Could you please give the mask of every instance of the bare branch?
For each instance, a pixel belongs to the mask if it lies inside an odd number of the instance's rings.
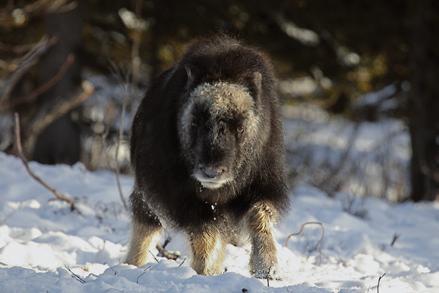
[[[38,136],[46,127],[59,118],[73,109],[77,107],[92,95],[94,91],[94,87],[89,81],[84,81],[82,84],[82,91],[80,94],[69,99],[61,102],[53,107],[53,109],[42,118],[34,123],[29,132],[29,137],[25,145],[26,149],[28,150],[32,149],[35,141]]]
[[[116,146],[115,155],[115,165],[116,163],[115,169],[116,181],[120,198],[123,204],[124,208],[124,209],[128,211],[128,207],[122,190],[120,179],[120,168],[118,158],[119,151],[120,147],[120,143],[123,137],[123,122],[125,117],[126,107],[126,99],[124,99],[122,107],[121,119],[121,123],[119,129],[118,137]]]
[[[56,200],[64,201],[69,204],[72,211],[79,211],[75,205],[75,201],[71,198],[61,193],[47,183],[41,178],[32,171],[26,158],[23,153],[21,141],[20,128],[20,123],[19,114],[15,112],[15,129],[16,143],[17,153],[29,175],[40,184],[54,195]]]
[[[119,128],[117,142],[116,141],[115,160],[115,173],[117,186],[120,198],[124,207],[127,211],[129,210],[121,187],[120,176],[120,169],[118,157],[119,155],[120,144],[122,140],[123,136],[124,124],[128,100],[131,96],[130,84],[130,74],[128,71],[125,75],[120,68],[120,71],[117,65],[112,62],[110,62],[112,72],[113,70],[113,75],[124,85],[123,89],[125,94],[122,99],[122,109]]]
[[[324,235],[324,227],[322,223],[321,222],[313,221],[309,221],[311,222],[306,222],[302,224],[298,232],[292,233],[288,235],[284,243],[284,246],[287,247],[289,242],[290,238],[294,236],[298,236],[302,234],[304,230],[305,226],[310,225],[316,225],[320,226],[321,230],[321,236],[318,244],[323,241]]]
[[[131,36],[133,41],[131,51],[131,61],[132,75],[133,83],[136,84],[138,83],[140,75],[141,61],[140,54],[139,54],[141,42],[142,42],[143,31],[138,29],[137,29],[132,32]],[[142,15],[141,17],[143,5],[143,1],[137,0],[135,2],[135,14],[137,18],[142,19]]]
[[[51,13],[60,13],[68,11],[72,9],[77,5],[76,1],[64,0],[55,0],[57,1],[49,0],[39,0],[25,6],[23,9],[27,14],[37,14],[50,12]]]
[[[346,149],[342,154],[340,158],[337,166],[332,170],[327,177],[323,179],[324,180],[318,184],[328,193],[329,197],[333,197],[337,187],[340,184],[341,176],[347,165],[349,161],[349,157],[353,149],[359,133],[360,126],[360,122],[357,121],[354,125],[351,133],[348,139],[348,143]]]
[[[56,37],[47,38],[49,37],[43,37],[26,55],[22,57],[15,71],[11,73],[10,77],[5,83],[5,87],[0,97],[0,101],[4,101],[8,99],[12,91],[24,75],[37,61],[40,57],[42,55],[51,47],[58,41]]]
[[[24,26],[29,23],[32,18],[48,13],[60,13],[72,10],[78,5],[77,1],[63,0],[36,0],[31,3],[26,5],[22,7],[16,7],[12,6],[5,9],[0,10],[0,22],[3,27],[10,28],[20,27]],[[17,10],[20,14],[20,18],[14,17],[12,11],[13,9]]]
[[[11,45],[4,43],[0,42],[0,51],[16,54],[24,54],[28,51],[32,49],[36,44],[37,43],[32,43],[20,45]]]
[[[6,111],[14,108],[21,105],[32,102],[39,96],[51,88],[60,81],[66,72],[74,62],[75,58],[73,54],[69,54],[64,62],[61,66],[56,74],[48,81],[36,89],[27,96],[17,98],[12,101],[7,101],[3,100],[3,103],[0,103],[0,111]]]

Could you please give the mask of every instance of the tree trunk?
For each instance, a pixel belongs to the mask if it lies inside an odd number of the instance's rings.
[[[430,0],[413,1],[411,68],[412,72],[411,85],[411,91],[409,99],[409,124],[412,150],[411,171],[411,199],[415,201],[426,200],[430,201],[439,199],[439,78],[439,43],[435,29],[439,27],[438,15],[439,11],[438,1]]]
[[[81,80],[80,71],[80,65],[77,57],[78,50],[81,45],[82,23],[79,0],[77,6],[66,11],[56,12],[49,12],[46,16],[46,33],[57,38],[58,41],[42,59],[40,63],[39,73],[41,85],[51,79],[65,62],[70,54],[73,54],[75,61],[69,68],[60,80],[49,90],[42,97],[43,104],[41,110],[43,115],[47,111],[63,101],[72,97],[79,85]],[[80,160],[80,131],[78,126],[71,118],[70,112],[51,123],[37,138],[33,150],[32,159],[47,164],[54,164],[61,163],[72,164]]]

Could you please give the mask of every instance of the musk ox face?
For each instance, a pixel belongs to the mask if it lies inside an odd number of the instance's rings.
[[[210,189],[217,189],[227,184],[231,184],[237,179],[240,168],[249,158],[252,142],[255,140],[259,121],[257,115],[256,98],[247,87],[235,83],[219,82],[207,82],[199,85],[190,92],[187,100],[182,109],[179,119],[179,136],[183,154],[186,159],[189,170],[193,178],[200,182],[203,187]]]

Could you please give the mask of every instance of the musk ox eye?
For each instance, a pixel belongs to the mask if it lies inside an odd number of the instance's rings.
[[[220,121],[218,124],[218,132],[222,134],[225,132],[226,126],[225,122],[224,121]]]
[[[244,131],[243,119],[241,118],[237,118],[233,120],[233,124],[232,124],[234,128],[235,129],[237,134],[241,135]]]
[[[240,126],[238,126],[237,130],[238,134],[243,134],[244,130],[244,128],[241,124]]]

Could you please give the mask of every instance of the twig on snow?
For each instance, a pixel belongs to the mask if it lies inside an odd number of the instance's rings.
[[[149,252],[156,262],[159,263],[159,261],[155,255],[150,251]]]
[[[118,273],[117,271],[113,269],[113,267],[108,268],[111,269],[114,273],[115,277]]]
[[[158,244],[157,243],[156,248],[159,252],[159,256],[164,257],[171,260],[177,260],[180,256],[180,254],[175,252],[170,251],[164,248],[165,247],[160,244]]]
[[[178,267],[181,267],[185,262],[187,258],[185,257],[181,263],[180,263]]]
[[[318,241],[313,249],[313,250],[317,250],[319,253],[320,262],[321,262],[321,258],[322,252],[321,253],[323,239],[324,239],[325,232],[324,227],[322,223],[317,221],[310,221],[302,224],[298,232],[292,233],[288,235],[284,243],[284,246],[287,247],[289,242],[290,238],[294,236],[298,236],[302,234],[304,230],[305,226],[310,225],[317,225],[320,227],[321,231],[320,239]]]
[[[396,241],[399,239],[400,235],[396,233],[393,235],[393,236],[392,240],[390,244],[391,247],[393,247]]]
[[[383,273],[379,278],[378,280],[377,287],[377,293],[379,293],[380,289],[380,284],[381,280],[386,274],[387,273]]]
[[[159,255],[160,257],[164,257],[171,260],[177,260],[180,256],[180,254],[179,253],[167,250],[166,247],[170,242],[171,241],[171,237],[167,237],[162,245],[158,243],[156,246],[157,251],[158,249]]]
[[[65,266],[66,269],[71,273],[72,277],[79,281],[79,282],[83,284],[87,282],[86,281],[78,275],[71,270],[68,266]]]
[[[169,235],[168,238],[167,236],[163,244],[163,248],[166,248],[169,243],[170,243],[172,239]]]
[[[321,230],[321,236],[316,246],[321,245],[322,240],[323,242],[324,234],[324,227],[322,223],[320,222],[314,221],[310,221],[302,224],[298,232],[292,233],[288,235],[284,243],[284,246],[287,247],[288,245],[288,243],[291,237],[300,235],[303,233],[305,226],[310,225],[316,225],[320,226]]]
[[[270,287],[270,282],[269,284],[270,278],[271,267],[270,267],[267,273],[266,278],[267,283],[267,287]]]
[[[150,265],[146,267],[141,274],[137,276],[136,281],[137,285],[139,282],[139,280],[147,271],[148,270],[153,266],[151,265]]]
[[[69,204],[72,211],[76,210],[79,214],[80,212],[75,205],[75,201],[68,196],[61,193],[51,186],[40,177],[34,173],[30,167],[28,162],[25,156],[24,156],[21,142],[20,127],[20,121],[19,114],[15,112],[15,134],[16,142],[17,154],[24,166],[28,174],[35,180],[54,195],[55,199],[58,200],[63,201]]]

